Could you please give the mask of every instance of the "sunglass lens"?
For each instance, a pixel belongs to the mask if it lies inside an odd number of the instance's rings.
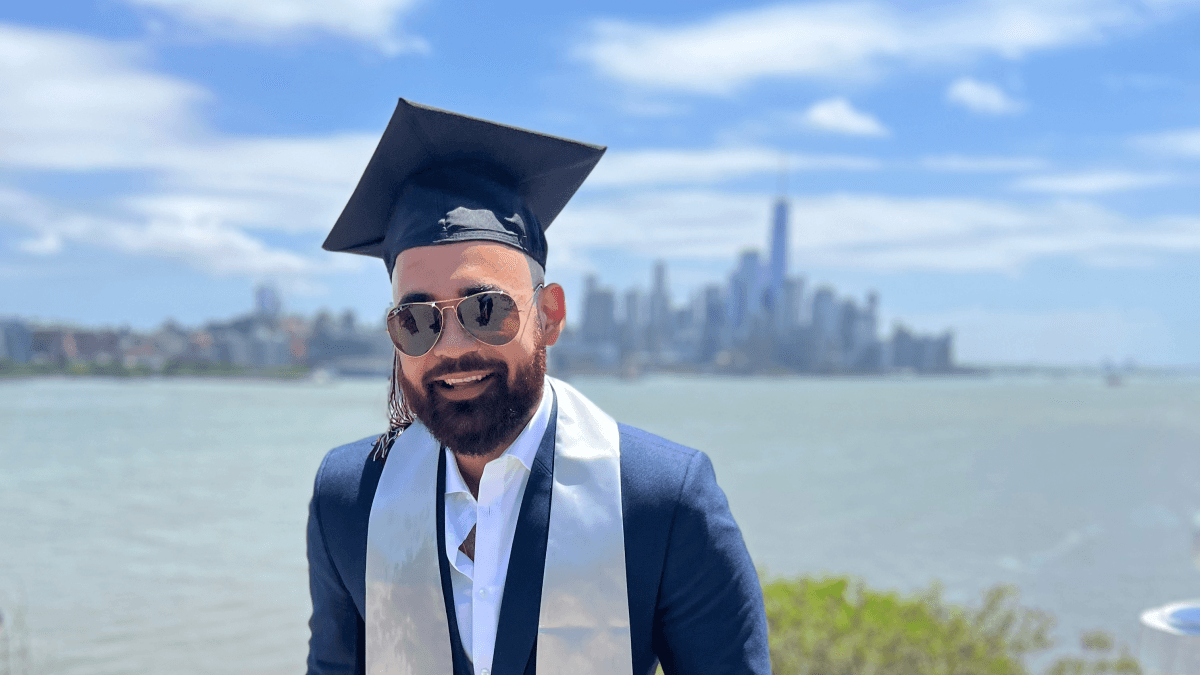
[[[394,344],[404,353],[410,356],[420,356],[428,352],[436,341],[442,329],[442,313],[433,306],[417,304],[398,308],[388,315],[387,327]]]
[[[518,311],[514,300],[506,294],[499,292],[484,292],[467,297],[459,304],[457,312],[460,320],[467,331],[483,342],[493,345],[503,345],[512,340],[519,331],[520,323]]]

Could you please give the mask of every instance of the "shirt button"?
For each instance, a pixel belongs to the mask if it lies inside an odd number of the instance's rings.
[[[487,594],[487,589],[481,589],[477,592],[481,598],[486,598]]]
[[[482,669],[482,670],[480,675],[490,675],[490,670],[486,668]]]

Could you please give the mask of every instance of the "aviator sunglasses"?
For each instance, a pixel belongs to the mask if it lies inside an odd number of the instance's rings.
[[[453,308],[460,324],[467,333],[485,344],[500,346],[512,341],[519,331],[521,323],[516,301],[503,291],[483,291],[459,298],[439,301],[403,303],[390,310],[386,320],[388,332],[395,346],[406,355],[416,357],[425,355],[435,345],[443,330],[443,313],[446,308]],[[533,290],[534,298],[543,285],[538,284]]]

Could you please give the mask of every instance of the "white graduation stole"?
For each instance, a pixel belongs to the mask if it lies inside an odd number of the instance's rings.
[[[618,427],[615,421],[566,383],[547,377],[557,399],[556,437],[548,535],[537,640],[537,672],[542,675],[631,675],[632,666],[621,498]],[[452,672],[448,619],[442,593],[436,528],[438,443],[421,423],[416,423],[399,435],[390,451],[375,493],[369,520],[366,558],[365,637],[366,672],[370,675],[445,675]]]

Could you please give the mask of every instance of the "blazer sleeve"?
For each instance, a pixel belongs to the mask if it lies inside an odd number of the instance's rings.
[[[311,633],[307,666],[307,675],[357,675],[364,672],[363,644],[364,624],[353,600],[330,554],[325,536],[322,509],[322,478],[327,460],[317,473],[313,497],[310,503],[307,531],[307,550],[312,611],[309,625]]]
[[[667,675],[770,674],[770,665],[767,624],[762,593],[757,574],[722,490],[717,484],[711,462],[705,454],[697,451],[690,462],[682,485],[669,535],[656,619],[662,644],[657,651],[664,671]]]

